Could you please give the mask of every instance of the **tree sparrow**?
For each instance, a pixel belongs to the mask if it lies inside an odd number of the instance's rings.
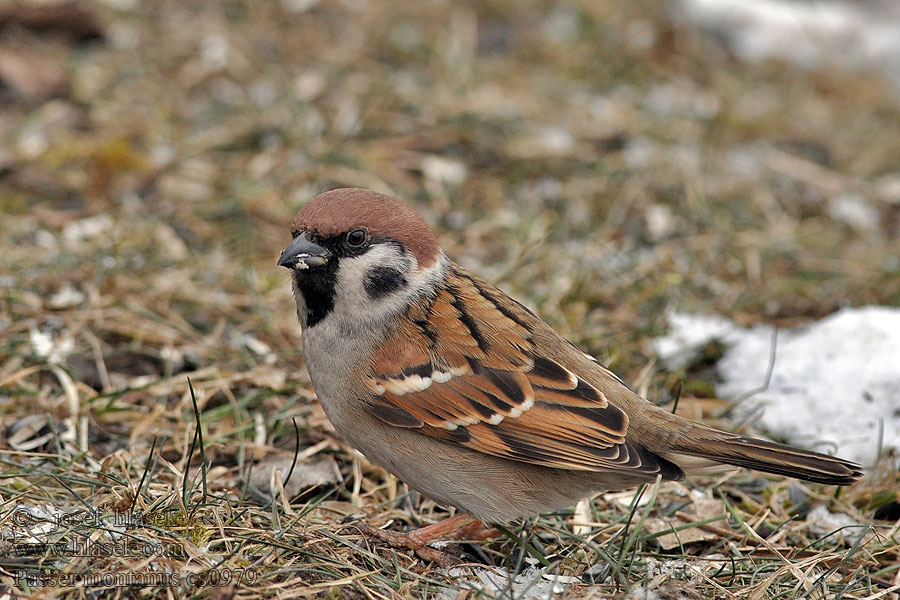
[[[362,189],[338,189],[317,196],[301,208],[291,223],[292,240],[277,262],[290,270],[307,367],[321,404],[338,433],[370,459],[433,500],[457,507],[468,514],[417,531],[406,542],[417,549],[433,538],[456,530],[471,532],[474,524],[499,523],[568,506],[596,491],[625,488],[647,482],[682,479],[687,471],[719,462],[824,484],[849,485],[863,474],[858,464],[835,457],[722,431],[674,415],[636,394],[615,374],[573,345],[520,303],[456,264],[445,255],[428,225],[413,209],[395,198]]]

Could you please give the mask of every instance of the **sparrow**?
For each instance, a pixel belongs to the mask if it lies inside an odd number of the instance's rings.
[[[566,507],[598,491],[623,489],[647,482],[681,480],[689,472],[718,463],[783,475],[821,484],[848,485],[863,475],[860,465],[841,458],[724,431],[671,414],[634,392],[613,372],[561,336],[525,306],[449,259],[428,225],[410,206],[392,197],[363,189],[343,188],[320,194],[301,207],[291,223],[292,240],[281,254],[277,264],[290,270],[293,295],[301,325],[304,357],[318,399],[338,434],[372,461],[431,499],[463,511],[452,518],[406,535],[382,532],[380,537],[391,543],[421,549],[431,540],[449,534],[476,535],[483,523],[498,524]]]

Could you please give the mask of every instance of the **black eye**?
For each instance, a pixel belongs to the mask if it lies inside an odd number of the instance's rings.
[[[346,243],[348,246],[356,248],[361,247],[368,242],[368,234],[366,230],[362,228],[357,228],[347,233],[346,238]]]

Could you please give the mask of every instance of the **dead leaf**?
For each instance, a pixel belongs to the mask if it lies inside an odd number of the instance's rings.
[[[284,483],[285,494],[289,499],[312,487],[337,483],[342,479],[338,465],[330,454],[322,454],[303,461],[298,461],[291,472],[292,458],[274,458],[262,460],[255,464],[250,479],[250,486],[257,493],[270,499],[280,492],[280,488],[272,487],[275,483],[274,470],[279,470]]]
[[[656,517],[647,519],[645,526],[647,531],[654,534],[663,533],[653,540],[660,548],[666,551],[685,545],[715,540],[719,537],[718,533],[703,528],[699,525],[684,527],[691,524],[712,519],[725,513],[724,504],[718,499],[701,497],[693,498],[691,504],[684,510],[677,513],[675,517],[669,518],[662,518]]]

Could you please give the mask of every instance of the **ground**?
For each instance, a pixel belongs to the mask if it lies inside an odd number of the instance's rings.
[[[304,364],[287,273],[275,265],[296,208],[318,192],[343,185],[373,188],[408,200],[433,224],[448,255],[513,295],[655,402],[731,428],[725,403],[713,397],[716,348],[676,372],[660,369],[651,345],[672,310],[721,314],[741,324],[791,326],[822,318],[847,305],[900,305],[900,149],[898,92],[875,73],[737,61],[723,39],[673,18],[677,6],[627,1],[378,3],[354,0],[107,1],[62,3],[61,18],[35,19],[47,5],[7,2],[0,11],[0,599],[27,593],[43,598],[178,596],[229,597],[409,598],[440,594],[475,599],[474,575],[442,569],[359,536],[354,519],[403,529],[448,515],[337,440],[317,403]],[[446,548],[466,560],[516,572],[532,564],[567,597],[756,598],[896,598],[900,570],[897,456],[885,456],[861,483],[841,490],[737,471],[595,498],[589,506],[516,524],[498,541]],[[833,517],[831,529],[809,515]]]

